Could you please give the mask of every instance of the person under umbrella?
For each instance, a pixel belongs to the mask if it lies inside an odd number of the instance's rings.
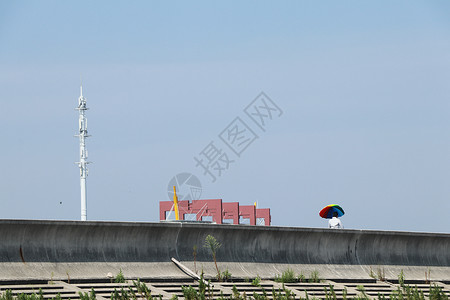
[[[344,228],[340,219],[338,218],[345,214],[344,210],[339,205],[335,204],[330,204],[323,208],[319,213],[319,215],[323,218],[330,219],[328,225],[329,228],[333,228],[340,229]]]
[[[329,220],[328,225],[329,228],[338,229],[344,228],[341,221],[338,217],[338,213],[337,212],[333,212],[333,217]]]

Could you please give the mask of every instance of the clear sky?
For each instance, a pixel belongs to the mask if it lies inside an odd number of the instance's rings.
[[[445,232],[450,232],[450,2],[444,1],[0,1],[0,124],[2,168],[0,175],[0,218],[53,219],[76,220],[80,218],[79,172],[74,162],[78,161],[78,115],[76,110],[81,75],[88,106],[89,151],[88,220],[159,221],[159,200],[169,200],[168,183],[175,175],[185,172],[195,175],[202,184],[201,199],[214,198],[271,208],[273,225],[311,227],[325,227],[328,223],[317,215],[326,204],[339,203],[347,213],[342,219],[345,228]],[[223,172],[213,182],[193,158],[200,158],[212,141],[215,147],[231,161]],[[280,108],[261,127],[244,112],[262,91]],[[239,137],[238,155],[225,143],[233,131],[238,125],[254,136]]]

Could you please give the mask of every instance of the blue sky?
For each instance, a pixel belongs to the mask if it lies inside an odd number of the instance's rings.
[[[185,171],[196,175],[202,183],[202,198],[214,198],[271,208],[273,225],[312,227],[324,227],[327,223],[318,216],[318,211],[327,204],[340,203],[347,212],[342,221],[347,228],[449,232],[450,222],[444,212],[450,211],[450,120],[449,116],[450,74],[450,4],[445,1],[145,1],[122,2],[92,1],[2,1],[0,5],[0,91],[3,170],[0,176],[1,218],[63,219],[78,220],[80,216],[79,173],[74,162],[78,160],[78,142],[75,137],[78,121],[76,108],[81,75],[88,104],[89,154],[88,201],[88,220],[159,221],[159,200],[168,200],[167,185],[172,177]],[[218,135],[239,115],[259,136],[214,183],[195,164],[194,158],[212,141],[222,146]],[[263,91],[282,109],[283,115],[272,120],[265,131],[260,130],[244,113],[244,108]]]

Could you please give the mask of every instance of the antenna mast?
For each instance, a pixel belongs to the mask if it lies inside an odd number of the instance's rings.
[[[87,195],[86,180],[88,173],[87,164],[90,164],[87,160],[88,154],[86,147],[85,138],[89,137],[87,129],[87,119],[85,114],[88,109],[86,106],[86,98],[83,97],[82,90],[82,85],[80,85],[80,96],[78,99],[78,107],[75,109],[79,111],[79,133],[74,136],[79,137],[80,145],[80,161],[77,163],[80,169],[80,177],[81,199],[81,221],[87,221]]]

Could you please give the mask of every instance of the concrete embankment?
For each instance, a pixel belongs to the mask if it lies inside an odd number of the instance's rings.
[[[145,278],[187,278],[185,274],[171,262],[171,257],[176,259],[195,272],[204,271],[207,275],[214,276],[215,269],[209,250],[203,247],[205,237],[210,233],[223,245],[217,252],[218,267],[223,271],[227,269],[233,276],[250,278],[258,275],[264,278],[274,277],[289,268],[298,274],[302,273],[307,276],[313,271],[318,271],[321,277],[330,279],[345,278],[360,279],[374,277],[396,278],[402,269],[408,279],[424,280],[426,271],[436,280],[450,280],[450,234],[349,230],[336,230],[305,228],[269,227],[183,223],[82,222],[57,221],[1,220],[0,225],[0,280],[34,279],[105,278],[109,274],[115,276],[121,268],[126,277]],[[194,246],[198,249],[194,256]]]

